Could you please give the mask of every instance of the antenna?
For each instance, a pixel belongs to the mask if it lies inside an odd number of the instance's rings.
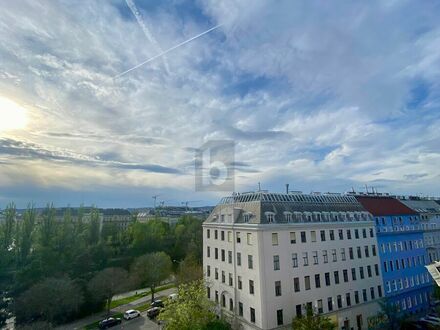
[[[286,187],[286,194],[289,194],[289,185],[287,182]]]

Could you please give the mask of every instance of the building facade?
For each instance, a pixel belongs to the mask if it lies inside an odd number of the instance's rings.
[[[377,300],[384,295],[379,255],[373,218],[353,196],[289,194],[273,194],[265,192],[258,192],[231,196],[223,199],[204,223],[204,249],[203,266],[208,285],[207,290],[208,297],[217,303],[220,313],[230,319],[235,328],[250,329],[278,329],[290,327],[293,318],[304,314],[307,305],[311,306],[316,312],[328,316],[338,325],[338,329],[368,329],[369,322],[379,311]]]
[[[390,302],[396,305],[398,309],[408,313],[420,312],[429,308],[430,294],[432,287],[431,278],[425,266],[429,262],[425,246],[423,232],[419,214],[396,199],[388,196],[359,196],[355,197],[374,217],[377,236],[385,296],[389,298]]]

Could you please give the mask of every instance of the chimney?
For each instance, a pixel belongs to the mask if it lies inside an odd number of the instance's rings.
[[[286,194],[289,194],[289,185],[287,182],[286,187]]]

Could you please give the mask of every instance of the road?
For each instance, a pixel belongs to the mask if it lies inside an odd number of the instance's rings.
[[[123,319],[122,324],[111,328],[109,329],[122,330],[120,329],[127,330],[136,330],[140,329],[145,330],[157,330],[161,329],[160,325],[159,325],[153,321],[149,320],[146,314],[146,312],[143,312],[140,317],[128,321],[124,320]]]

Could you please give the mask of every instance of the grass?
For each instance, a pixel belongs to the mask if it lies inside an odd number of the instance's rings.
[[[147,296],[151,294],[150,290],[147,291],[139,294],[138,294],[128,297],[112,301],[110,307],[111,309],[130,303],[139,299],[143,297]],[[156,293],[175,287],[175,283],[172,283],[159,287],[156,289]]]
[[[97,329],[99,328],[99,324],[100,320],[99,320],[84,327],[85,330],[90,330]],[[114,318],[123,318],[123,313],[118,313],[112,314],[111,312],[110,316]]]

